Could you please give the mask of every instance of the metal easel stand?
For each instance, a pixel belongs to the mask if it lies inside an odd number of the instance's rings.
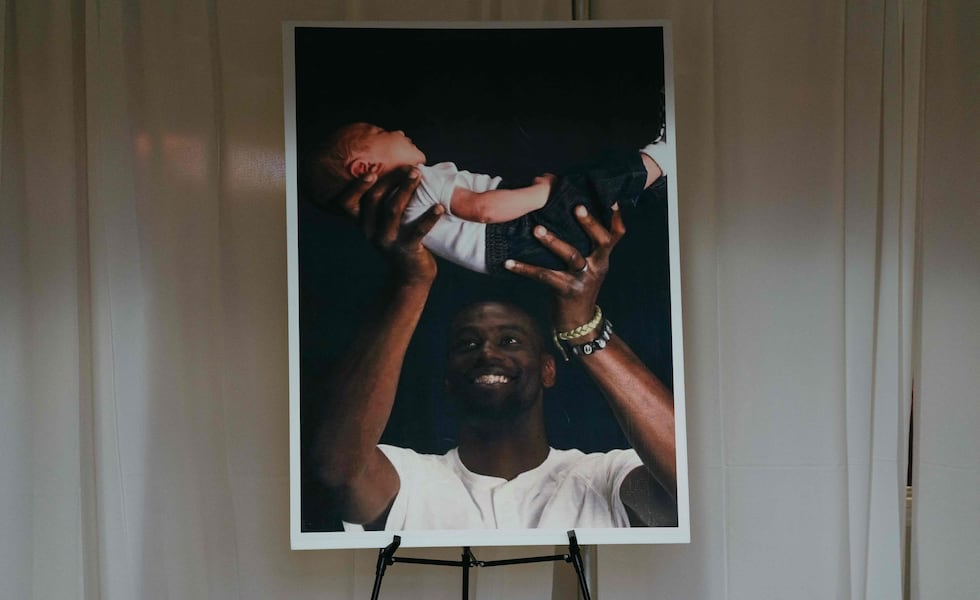
[[[461,561],[455,561],[394,556],[401,543],[401,537],[394,534],[392,543],[379,550],[376,573],[371,600],[378,600],[382,579],[388,566],[396,562],[458,567],[462,567],[462,600],[469,600],[469,568],[474,567],[488,567],[554,561],[570,562],[575,570],[583,600],[591,600],[587,582],[585,576],[582,556],[574,530],[567,531],[569,542],[569,552],[565,554],[510,559],[491,561],[480,561],[475,558],[469,546],[463,547]]]

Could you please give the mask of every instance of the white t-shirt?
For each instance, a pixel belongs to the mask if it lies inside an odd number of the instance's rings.
[[[477,272],[487,272],[486,259],[486,224],[464,220],[451,213],[451,198],[454,188],[459,187],[476,192],[483,192],[495,189],[499,186],[502,178],[458,170],[454,163],[445,162],[430,166],[418,166],[421,174],[420,184],[404,212],[403,222],[412,222],[436,204],[442,204],[447,211],[423,239],[423,244],[436,255]]]
[[[557,529],[629,527],[628,516],[620,496],[620,488],[627,474],[643,464],[634,450],[614,450],[609,452],[585,454],[578,450],[552,450],[541,465],[510,480],[476,474],[468,470],[460,460],[456,448],[443,455],[427,455],[399,447],[379,445],[400,476],[400,489],[390,509],[385,530],[476,529],[509,529],[550,528]]]

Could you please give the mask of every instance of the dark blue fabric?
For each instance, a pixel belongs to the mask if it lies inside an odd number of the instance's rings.
[[[627,203],[634,205],[643,197],[647,174],[639,151],[632,150],[610,155],[591,165],[559,176],[544,207],[512,221],[487,226],[487,266],[491,274],[504,274],[503,261],[509,258],[551,269],[565,270],[569,266],[543,246],[532,234],[536,225],[542,225],[558,237],[573,246],[585,257],[592,253],[592,242],[573,213],[576,206],[585,205],[593,216],[608,227],[613,203],[619,202],[621,206]],[[651,189],[661,182],[662,177]]]

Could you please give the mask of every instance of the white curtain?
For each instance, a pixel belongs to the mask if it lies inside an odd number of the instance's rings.
[[[596,0],[589,11],[593,19],[670,19],[673,24],[693,540],[689,546],[600,547],[594,591],[599,598],[814,598],[889,599],[902,597],[906,572],[911,599],[975,598],[980,585],[980,435],[980,202],[977,191],[980,16],[973,1],[875,0],[751,2]],[[558,0],[406,3],[390,0],[332,2],[192,0],[0,0],[2,47],[0,162],[0,598],[368,598],[373,580],[374,551],[293,552],[288,549],[287,367],[281,20],[566,20],[572,3]],[[474,574],[475,599],[568,597],[564,564],[498,568]],[[459,598],[458,574],[426,566],[395,565],[385,578],[382,598]],[[910,565],[905,558],[905,479],[912,389],[916,425]],[[483,560],[538,553],[539,549],[475,549]],[[455,558],[458,548],[414,554]]]
[[[980,10],[974,2],[964,1],[953,3],[930,3],[927,8],[927,42],[923,59],[927,78],[922,100],[925,118],[922,127],[917,282],[918,321],[912,347],[917,358],[915,404],[915,453],[913,465],[914,494],[911,575],[912,589],[923,598],[973,598],[980,589],[980,523],[977,506],[980,495],[980,353],[980,149],[980,116],[977,100],[980,96]]]

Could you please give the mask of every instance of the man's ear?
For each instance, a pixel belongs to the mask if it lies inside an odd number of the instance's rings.
[[[545,388],[550,388],[554,386],[556,382],[556,363],[554,357],[548,353],[543,353],[542,356],[541,375],[542,383]]]
[[[377,166],[361,158],[357,158],[352,161],[349,166],[349,171],[354,178],[358,178],[369,173]]]

